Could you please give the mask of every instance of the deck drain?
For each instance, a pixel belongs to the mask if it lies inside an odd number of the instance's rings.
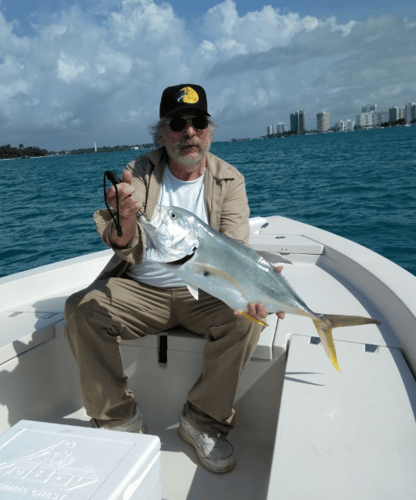
[[[319,337],[311,337],[310,340],[310,344],[317,345],[318,345],[322,342],[321,341]]]

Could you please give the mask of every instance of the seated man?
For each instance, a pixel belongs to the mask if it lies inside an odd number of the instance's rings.
[[[179,435],[188,443],[193,446],[202,465],[210,471],[219,473],[231,470],[236,463],[232,446],[225,438],[233,426],[234,416],[233,403],[240,373],[255,349],[262,326],[244,318],[215,297],[202,292],[196,301],[181,280],[146,258],[146,239],[136,215],[140,208],[150,220],[156,205],[179,206],[192,212],[219,232],[247,244],[249,233],[249,210],[243,177],[234,167],[208,152],[216,129],[208,113],[205,90],[198,85],[184,84],[167,88],[163,93],[160,106],[160,121],[154,128],[154,137],[162,147],[143,155],[129,163],[118,186],[119,210],[122,235],[117,234],[114,221],[106,209],[94,213],[97,229],[105,244],[114,249],[115,254],[96,281],[87,288],[68,298],[65,311],[69,344],[79,366],[84,405],[94,427],[145,433],[144,419],[139,405],[127,385],[118,344],[119,339],[132,340],[180,325],[208,339],[203,356],[203,372],[189,393],[180,418]],[[249,315],[259,319],[267,315],[262,304],[249,304]],[[106,195],[109,203],[115,207],[115,188],[111,187]]]

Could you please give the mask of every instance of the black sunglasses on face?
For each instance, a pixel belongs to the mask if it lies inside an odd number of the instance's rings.
[[[192,122],[192,127],[198,130],[202,130],[208,128],[208,120],[206,116],[199,116],[187,119],[182,117],[174,118],[168,122],[170,127],[171,131],[176,132],[183,131],[187,127],[189,122]]]

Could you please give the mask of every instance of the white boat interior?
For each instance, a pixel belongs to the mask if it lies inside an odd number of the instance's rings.
[[[200,467],[193,449],[177,436],[178,418],[187,393],[201,372],[204,340],[184,330],[177,329],[120,345],[129,384],[141,406],[149,434],[160,438],[161,488],[163,500],[254,500],[319,500],[416,498],[416,277],[383,257],[355,243],[325,231],[279,216],[251,219],[250,245],[257,250],[272,253],[276,264],[282,256],[291,263],[284,263],[283,274],[311,309],[320,313],[367,316],[380,320],[381,324],[339,328],[333,332],[341,373],[333,368],[317,338],[315,327],[310,319],[292,315],[278,321],[276,315],[270,315],[254,355],[241,376],[235,403],[238,423],[228,437],[235,449],[237,464],[233,471],[218,476]],[[66,297],[92,282],[112,255],[111,249],[1,278],[0,286],[0,439],[22,420],[82,428],[83,435],[112,435],[121,433],[92,429],[83,406],[77,366],[67,344],[63,312]],[[0,498],[29,498],[23,490],[11,490],[13,482],[3,466],[0,441]],[[160,363],[161,336],[167,337],[167,361]],[[75,498],[120,498],[113,496],[87,496],[79,489]],[[71,498],[62,491],[61,497],[45,494],[42,498]],[[105,458],[97,454],[96,462]]]

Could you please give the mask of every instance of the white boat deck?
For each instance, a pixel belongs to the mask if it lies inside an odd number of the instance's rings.
[[[335,497],[340,499],[363,498],[394,499],[416,498],[415,454],[416,446],[415,414],[416,410],[416,392],[415,381],[399,350],[394,348],[380,347],[375,351],[366,351],[364,345],[352,342],[338,342],[344,361],[345,373],[334,376],[322,363],[322,353],[318,346],[310,343],[308,338],[295,335],[291,340],[281,405],[275,455],[272,470],[272,481],[269,492],[272,498],[320,500]],[[301,481],[286,481],[293,473],[293,467],[297,464],[303,464]]]
[[[236,451],[237,463],[236,469],[219,477],[200,467],[192,448],[177,436],[178,417],[188,391],[200,373],[204,340],[178,330],[168,333],[168,364],[158,364],[158,337],[147,337],[136,342],[123,342],[121,349],[129,383],[142,407],[149,433],[160,437],[162,453],[163,499],[168,500],[252,499],[321,500],[340,498],[392,499],[392,491],[399,491],[395,498],[416,499],[414,467],[416,460],[416,384],[408,365],[416,368],[416,300],[416,279],[376,254],[328,233],[278,217],[268,218],[269,226],[260,229],[266,220],[253,220],[252,245],[258,249],[277,252],[293,264],[283,264],[285,276],[311,309],[321,313],[371,316],[382,321],[382,326],[372,325],[335,329],[334,336],[341,373],[334,371],[321,346],[310,342],[317,335],[311,319],[288,315],[283,322],[271,321],[252,360],[242,375],[236,399],[237,423],[229,437]],[[89,284],[111,255],[108,251],[86,258],[77,259],[0,280],[1,309],[0,314],[0,434],[22,419],[89,427],[89,420],[82,405],[77,369],[66,342],[63,315],[64,301],[70,293]],[[401,281],[404,294],[395,293]],[[5,481],[0,469],[0,484]]]
[[[270,440],[270,436],[260,430],[254,433],[247,425],[239,425],[233,433],[232,441],[237,457],[238,466],[229,473],[218,476],[212,474],[201,467],[192,448],[181,440],[178,435],[178,417],[166,415],[156,415],[146,413],[146,422],[148,434],[158,436],[161,442],[162,458],[162,483],[163,499],[168,500],[184,499],[203,500],[217,500],[222,489],[229,492],[226,499],[241,499],[266,498],[274,446],[274,440]],[[90,428],[89,420],[83,408],[72,413],[68,413],[70,409],[63,407],[58,411],[41,419],[45,422],[79,426]]]

